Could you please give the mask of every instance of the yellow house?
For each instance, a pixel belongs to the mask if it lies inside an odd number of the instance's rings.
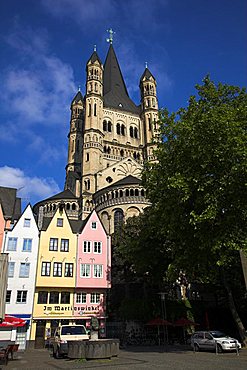
[[[31,341],[35,341],[35,347],[44,346],[44,340],[51,335],[59,323],[67,324],[73,321],[74,306],[73,308],[76,273],[76,260],[78,231],[82,225],[83,221],[69,220],[65,210],[64,204],[60,203],[53,217],[44,217],[42,221],[42,227],[40,233],[40,240],[36,278],[36,286],[34,298],[33,318],[31,332]]]

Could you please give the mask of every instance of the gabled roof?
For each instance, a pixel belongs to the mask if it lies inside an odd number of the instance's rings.
[[[21,198],[17,197],[16,198],[17,193],[17,189],[13,188],[5,187],[0,186],[0,201],[2,205],[2,209],[3,211],[4,217],[14,220],[18,219],[21,215]]]
[[[79,90],[73,99],[71,104],[76,103],[77,103],[81,100],[83,103],[83,97],[81,93],[81,91],[80,92]]]
[[[130,99],[122,74],[115,52],[111,43],[110,45],[104,66],[103,87],[104,107],[115,108],[119,110],[129,111],[135,114],[140,114],[140,108]]]
[[[102,63],[96,51],[94,51],[89,59],[87,63],[88,64],[89,62],[94,63],[97,61],[101,64],[102,64]]]
[[[146,67],[144,72],[141,77],[140,80],[141,82],[144,78],[145,77],[146,79],[150,79],[151,76],[155,81],[155,78],[147,67]]]

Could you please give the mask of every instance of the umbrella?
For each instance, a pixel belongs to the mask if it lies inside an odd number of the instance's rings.
[[[173,324],[168,321],[160,318],[156,318],[151,320],[145,325],[152,326],[164,326],[171,325]]]
[[[5,315],[5,317],[1,324],[0,323],[0,327],[21,327],[25,325],[26,323],[26,321],[20,318],[15,317],[10,315]]]
[[[173,324],[168,321],[164,319],[159,318],[155,318],[151,320],[145,325],[150,326],[157,326],[158,332],[158,336],[159,346],[160,344],[160,331],[159,327],[161,326],[165,326],[168,327],[166,326],[171,325]]]
[[[174,324],[174,326],[180,326],[184,327],[189,326],[195,325],[193,326],[200,325],[198,324],[193,321],[186,318],[181,318],[177,320],[176,321]]]

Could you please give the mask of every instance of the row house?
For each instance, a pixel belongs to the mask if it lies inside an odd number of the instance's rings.
[[[28,323],[23,327],[18,327],[13,339],[18,343],[20,349],[25,349],[26,343],[30,338],[30,327],[32,315],[34,290],[35,290],[35,280],[36,270],[39,239],[39,231],[30,205],[28,205],[18,220],[13,226],[12,230],[5,231],[5,238],[2,250],[3,252],[8,254],[8,274],[6,300],[5,311],[6,314],[24,319]]]
[[[92,212],[86,220],[73,220],[69,219],[63,203],[61,202],[53,217],[44,217],[41,226],[35,290],[31,339],[36,347],[43,347],[45,339],[54,333],[55,328],[60,324],[78,324],[82,323],[89,328],[92,316],[97,317],[100,324],[100,334],[104,337],[106,315],[105,302],[107,289],[110,288],[110,277],[111,259],[110,240],[96,212]]]

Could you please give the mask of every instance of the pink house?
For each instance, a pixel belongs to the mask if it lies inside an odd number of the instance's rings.
[[[100,333],[103,338],[104,334],[104,331],[106,315],[106,292],[111,286],[110,274],[111,266],[111,243],[110,236],[108,236],[104,227],[95,211],[93,211],[85,221],[80,234],[78,236],[77,261],[76,292],[74,306],[74,314],[75,318],[80,319],[86,326],[90,325],[91,316],[97,317],[100,325]]]

